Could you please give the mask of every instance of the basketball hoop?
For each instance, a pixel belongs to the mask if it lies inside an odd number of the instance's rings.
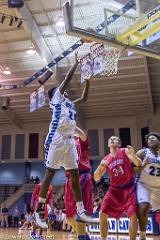
[[[103,44],[96,43],[92,45],[90,49],[91,51],[91,55],[93,59],[93,76],[94,76],[98,74],[105,76],[107,76],[116,75],[118,71],[118,62],[122,52],[120,49],[113,47],[108,46],[104,46]],[[95,69],[97,70],[94,70],[94,66],[95,64]]]
[[[104,65],[105,65],[104,70],[105,71],[101,74],[107,76],[116,75],[118,71],[118,62],[120,57],[122,53],[122,50],[114,47],[109,47],[109,48],[105,50],[104,61]]]

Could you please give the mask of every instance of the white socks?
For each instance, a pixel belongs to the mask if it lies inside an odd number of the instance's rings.
[[[85,211],[83,201],[79,201],[81,202],[76,202],[77,210],[77,212],[81,214],[82,213]]]

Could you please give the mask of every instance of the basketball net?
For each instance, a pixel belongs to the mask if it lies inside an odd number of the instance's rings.
[[[93,58],[93,62],[96,62],[98,58],[102,60],[98,63],[101,65],[101,69],[100,72],[97,73],[104,76],[109,76],[116,75],[118,71],[118,62],[122,52],[122,50],[117,48],[108,46],[104,46],[103,44],[99,44],[97,43],[91,46],[91,55]],[[97,74],[92,74],[95,75]]]
[[[81,83],[83,83],[86,79],[90,79],[93,75],[93,77],[98,75],[107,76],[112,76],[117,74],[118,70],[118,62],[120,57],[123,51],[117,48],[108,46],[104,46],[103,44],[97,43],[92,43],[92,45],[90,47],[90,53],[85,55],[86,56],[81,57],[80,61],[81,71]]]

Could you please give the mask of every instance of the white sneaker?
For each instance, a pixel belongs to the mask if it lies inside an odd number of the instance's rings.
[[[44,214],[43,214],[40,212],[35,212],[34,216],[35,214],[35,219],[37,226],[43,229],[47,229],[48,227],[48,226],[44,218]]]
[[[76,219],[77,222],[87,223],[94,224],[98,224],[97,220],[91,217],[86,214],[86,211],[85,211],[81,213],[77,212]]]

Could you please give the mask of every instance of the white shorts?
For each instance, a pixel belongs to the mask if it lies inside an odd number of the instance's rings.
[[[56,142],[58,141],[54,142],[54,141],[50,144],[48,153],[45,160],[45,164],[46,168],[53,169],[59,169],[64,166],[65,170],[77,169],[78,167],[78,159],[77,148],[74,139],[70,138],[61,138],[60,141]]]
[[[160,187],[155,187],[149,186],[140,182],[138,182],[137,185],[137,199],[138,203],[146,203],[144,202],[150,203],[153,211],[160,210]]]

